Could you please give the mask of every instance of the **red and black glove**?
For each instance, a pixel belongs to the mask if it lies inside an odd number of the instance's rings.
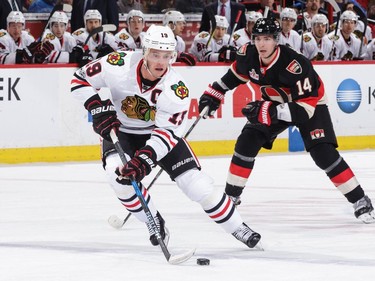
[[[176,62],[182,62],[190,66],[195,66],[197,61],[196,60],[195,56],[189,53],[183,52],[182,52],[178,54]]]
[[[112,142],[110,135],[111,130],[113,129],[117,132],[121,122],[117,119],[117,115],[114,107],[112,103],[109,99],[102,101],[99,95],[97,94],[86,101],[84,107],[91,113],[93,120],[93,128],[96,133],[100,135],[105,139]]]
[[[255,101],[247,104],[242,110],[242,114],[248,119],[250,123],[255,124],[263,124],[269,126],[272,124],[276,124],[278,122],[277,115],[277,111],[276,107],[274,103],[270,101]]]
[[[30,51],[26,48],[24,49],[18,49],[16,50],[15,63],[18,64],[28,64],[32,63],[32,55]]]
[[[219,59],[218,57],[219,62],[231,62],[235,61],[236,57],[237,50],[236,47],[232,46],[223,46],[219,51]]]
[[[215,89],[210,85],[208,87],[200,98],[199,103],[199,112],[201,113],[205,107],[209,108],[207,113],[205,117],[204,115],[203,118],[206,118],[208,116],[212,116],[217,109],[219,108],[221,103],[224,98],[224,93],[221,92]]]
[[[97,58],[103,57],[104,56],[108,54],[113,52],[114,50],[110,45],[106,44],[102,44],[96,47],[96,51],[98,52]]]
[[[156,154],[152,147],[147,145],[141,149],[136,152],[134,157],[124,166],[119,168],[116,172],[118,175],[118,173],[123,177],[131,178],[138,182],[139,182],[147,175],[151,172],[152,168],[156,166]]]
[[[54,45],[48,41],[46,41],[41,43],[40,43],[36,46],[34,54],[34,62],[37,63],[43,63],[48,55],[54,50]]]

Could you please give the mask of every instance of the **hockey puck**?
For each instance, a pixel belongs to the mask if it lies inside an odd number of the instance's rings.
[[[210,265],[210,260],[206,258],[198,258],[197,260],[197,264],[200,265]]]

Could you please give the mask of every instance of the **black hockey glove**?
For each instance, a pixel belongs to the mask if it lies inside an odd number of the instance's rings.
[[[101,44],[103,45],[100,45],[96,47],[96,52],[97,50],[98,54],[97,58],[103,57],[104,56],[114,51],[114,50],[110,45],[106,44]]]
[[[346,61],[352,60],[353,58],[353,53],[350,51],[348,51],[341,59],[341,60]]]
[[[83,55],[85,51],[84,47],[81,45],[76,45],[69,54],[69,63],[80,63],[80,62],[82,59]]]
[[[189,53],[184,52],[180,52],[182,53],[179,53],[177,58],[177,62],[182,62],[190,66],[195,66],[196,64],[196,60],[195,56]]]
[[[32,63],[32,57],[33,57],[31,53],[28,49],[24,48],[26,49],[17,49],[16,52],[15,63],[18,64],[28,64]]]
[[[132,177],[135,181],[139,182],[147,175],[151,172],[152,168],[156,166],[156,154],[152,147],[147,145],[141,149],[136,152],[134,157],[124,166],[117,168],[116,173],[122,175],[119,177],[125,177],[129,178]],[[119,178],[122,184],[127,184],[126,180]]]
[[[208,116],[212,116],[215,112],[220,106],[221,103],[224,98],[224,93],[214,89],[210,84],[208,87],[200,98],[199,103],[199,110],[200,114],[202,112],[204,108],[208,106],[208,111],[205,116],[202,117],[205,118]]]
[[[223,46],[219,51],[219,56],[218,58],[219,62],[231,62],[235,61],[236,57],[237,49],[233,46]]]
[[[272,124],[276,124],[278,122],[277,115],[277,111],[276,107],[274,103],[270,101],[255,101],[247,104],[242,110],[242,114],[248,119],[250,123],[255,124],[263,124],[269,126]]]
[[[113,105],[109,99],[102,101],[99,95],[97,94],[86,101],[84,105],[87,110],[91,113],[93,120],[93,128],[96,133],[100,135],[105,139],[112,142],[110,135],[111,130],[113,129],[117,132],[121,122],[117,119],[117,115],[115,109]]]
[[[40,43],[38,44],[35,49],[34,56],[34,62],[37,63],[43,63],[48,55],[54,50],[54,45],[48,41],[44,41],[46,42]]]

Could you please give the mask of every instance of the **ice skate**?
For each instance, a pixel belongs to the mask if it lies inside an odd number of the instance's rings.
[[[366,223],[375,223],[375,213],[370,198],[366,195],[353,204],[354,211],[354,215],[363,222]]]
[[[231,234],[238,240],[242,242],[250,248],[254,248],[257,245],[261,238],[261,235],[255,232],[251,229],[244,223],[236,230],[236,231]]]
[[[165,222],[159,212],[158,211],[156,215],[154,218],[156,225],[158,228],[161,236],[165,244],[168,245],[169,239],[169,232],[167,228],[165,226]],[[147,222],[146,224],[149,231],[151,244],[155,246],[159,245],[156,235],[151,226],[150,223]]]

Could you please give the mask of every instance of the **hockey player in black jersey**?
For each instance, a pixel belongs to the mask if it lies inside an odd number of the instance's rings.
[[[255,159],[261,148],[271,149],[274,141],[279,134],[291,125],[295,125],[299,128],[307,153],[308,151],[318,167],[325,171],[330,180],[354,207],[354,213],[356,217],[366,223],[375,223],[375,213],[371,201],[362,188],[351,169],[336,149],[338,145],[327,105],[327,101],[323,83],[308,59],[287,46],[277,45],[281,27],[275,19],[258,19],[254,27],[252,35],[253,45],[246,44],[239,49],[236,60],[225,75],[208,87],[201,97],[199,103],[199,111],[209,105],[208,115],[211,116],[218,108],[224,98],[225,92],[249,81],[254,89],[261,92],[261,100],[251,102],[242,109],[242,113],[246,116],[248,120],[237,140],[229,169],[225,191],[236,204],[240,204],[240,196],[253,169]]]

